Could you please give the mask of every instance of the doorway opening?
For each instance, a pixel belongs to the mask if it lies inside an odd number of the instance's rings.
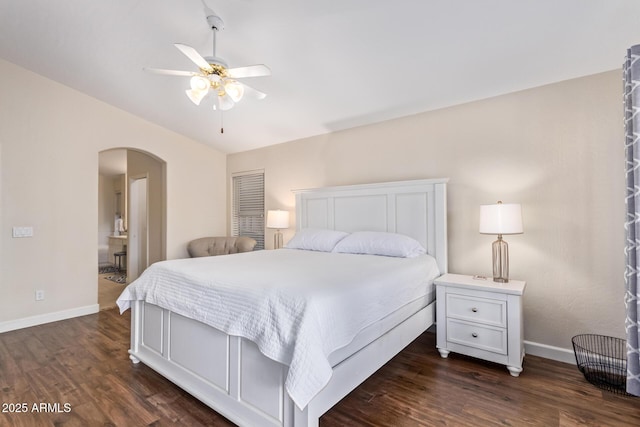
[[[118,148],[99,152],[98,243],[98,302],[101,310],[115,307],[115,301],[126,285],[137,278],[151,263],[166,259],[165,243],[166,239],[166,163],[152,154],[128,148]]]

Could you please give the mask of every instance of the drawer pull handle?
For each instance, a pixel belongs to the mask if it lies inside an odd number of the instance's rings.
[[[471,335],[473,336],[471,337],[477,338],[478,336],[479,335],[475,332],[474,331]]]
[[[470,310],[472,310],[472,312],[476,313],[478,310],[476,307],[474,307]]]

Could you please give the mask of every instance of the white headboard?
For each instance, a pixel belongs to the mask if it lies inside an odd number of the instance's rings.
[[[443,274],[448,271],[447,250],[447,236],[446,185],[449,178],[444,178],[329,187],[299,190],[294,190],[296,197],[296,229],[309,228],[335,229],[348,232],[361,231],[383,231],[404,234],[417,240],[426,248],[427,252],[437,260],[438,266]]]

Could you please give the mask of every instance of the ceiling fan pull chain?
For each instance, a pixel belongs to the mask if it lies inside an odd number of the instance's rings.
[[[223,119],[224,113],[221,109],[220,114],[220,133],[222,134],[224,133],[223,124]]]

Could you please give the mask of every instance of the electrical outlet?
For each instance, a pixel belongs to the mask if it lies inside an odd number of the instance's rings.
[[[45,299],[45,291],[43,290],[36,290],[35,293],[35,300],[37,301],[41,301]]]

